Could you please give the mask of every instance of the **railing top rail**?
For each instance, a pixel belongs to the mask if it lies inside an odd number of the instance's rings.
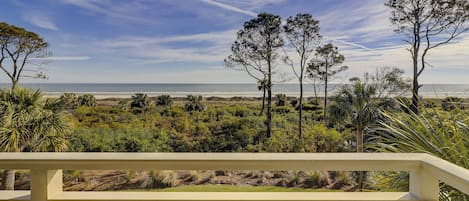
[[[0,161],[58,161],[112,161],[116,160],[121,161],[146,161],[150,160],[163,161],[185,161],[189,160],[200,161],[257,161],[338,161],[390,161],[420,161],[428,154],[418,153],[212,153],[180,153],[117,153],[109,152],[105,153],[101,152],[0,152]]]
[[[369,171],[380,170],[413,171],[414,181],[426,188],[426,181],[433,181],[434,186],[438,189],[438,179],[469,195],[469,170],[463,168],[434,156],[422,153],[46,153],[42,153],[0,153],[0,169],[32,169],[37,174],[41,173],[43,179],[45,172],[49,170],[70,169],[148,169],[171,170],[346,170],[350,171],[361,170]],[[415,188],[411,193],[402,195],[422,196],[426,197],[427,190]],[[407,201],[412,198],[402,198]],[[394,198],[390,200],[401,200]],[[425,177],[434,178],[432,180]]]
[[[415,171],[420,167],[421,159],[425,156],[421,154],[382,153],[0,153],[0,168],[9,169],[29,169],[33,168],[40,169],[149,169],[172,170],[342,170],[347,171],[366,170],[370,171],[379,170]]]

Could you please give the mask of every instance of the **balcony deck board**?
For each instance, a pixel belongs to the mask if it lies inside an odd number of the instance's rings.
[[[53,196],[48,200],[55,201],[102,201],[106,200],[125,201],[133,201],[138,200],[147,201],[151,200],[166,201],[261,201],[265,200],[278,201],[353,201],[395,201],[399,200],[418,201],[407,192],[64,192]]]
[[[0,200],[17,201],[30,200],[30,191],[24,190],[18,190],[12,191],[14,190],[4,190],[0,191]]]

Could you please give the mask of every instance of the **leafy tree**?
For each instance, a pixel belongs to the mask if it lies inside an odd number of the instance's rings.
[[[38,91],[33,92],[26,89],[18,88],[13,91],[0,91],[0,150],[4,152],[26,152],[49,151],[62,151],[66,149],[68,145],[67,136],[70,132],[70,127],[65,116],[61,113],[50,110],[42,98],[42,94]],[[5,170],[3,174],[2,187],[5,190],[14,190],[15,170]]]
[[[80,106],[85,106],[92,107],[96,106],[96,98],[91,94],[84,94],[78,97],[78,102]]]
[[[290,64],[295,75],[298,78],[300,90],[299,107],[298,127],[300,141],[302,138],[302,123],[303,115],[302,111],[303,107],[303,78],[304,80],[307,65],[310,61],[309,60],[313,52],[320,42],[322,37],[319,33],[319,21],[315,20],[310,14],[298,14],[294,17],[289,17],[286,22],[286,25],[284,25],[284,30],[286,37],[290,44],[290,46],[294,48],[299,57],[298,65],[296,68],[293,61],[287,57],[285,61]]]
[[[469,30],[469,2],[466,0],[389,0],[385,5],[392,10],[391,22],[396,26],[395,32],[400,33],[406,37],[404,41],[410,45],[408,49],[411,54],[413,67],[412,100],[412,104],[410,108],[413,112],[418,112],[419,96],[418,92],[421,86],[418,80],[421,75],[428,64],[426,60],[429,51],[440,46],[447,44],[454,39],[463,33]]]
[[[161,95],[157,97],[156,104],[158,106],[166,106],[170,107],[172,105],[173,101],[174,100],[172,100],[170,95]]]
[[[37,69],[27,69],[25,68],[27,64],[31,64],[31,57],[46,57],[51,54],[47,51],[48,43],[43,40],[39,35],[19,27],[2,22],[0,22],[0,68],[8,77],[11,81],[11,89],[13,90],[17,89],[20,79],[28,77],[31,78],[46,78],[44,74]]]
[[[238,70],[246,71],[248,74],[258,82],[266,80],[265,86],[267,90],[267,116],[266,121],[267,133],[267,137],[271,137],[272,123],[272,89],[273,77],[275,70],[275,62],[281,58],[279,52],[284,43],[284,42],[281,36],[281,20],[280,16],[265,13],[261,13],[255,18],[245,22],[242,29],[237,33],[237,38],[232,45],[231,50],[232,54],[225,59],[225,64],[229,67]]]
[[[132,96],[132,100],[130,104],[131,109],[134,109],[135,112],[141,113],[147,111],[150,107],[150,99],[147,94],[139,93],[136,94]]]
[[[189,95],[188,94],[187,99],[188,100],[185,105],[185,110],[189,112],[196,111],[203,111],[205,110],[205,106],[200,102],[204,99],[203,98],[202,96],[197,96]]]
[[[328,88],[328,84],[330,80],[332,80],[335,75],[340,72],[348,69],[348,66],[341,66],[344,61],[345,57],[339,53],[336,47],[329,43],[316,49],[316,59],[311,61],[308,66],[307,70],[310,77],[317,77],[324,82],[324,114],[323,118],[325,123],[327,124],[327,108]]]
[[[374,74],[366,73],[365,72],[364,79],[375,87],[376,91],[376,98],[386,98],[404,95],[410,89],[411,85],[411,79],[404,78],[404,70],[394,67],[383,67],[381,68],[377,68]]]

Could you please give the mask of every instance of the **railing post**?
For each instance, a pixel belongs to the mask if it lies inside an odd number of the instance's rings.
[[[427,171],[423,168],[418,169],[420,170],[415,171],[411,171],[410,174],[409,190],[411,194],[419,200],[422,201],[438,201],[439,199],[439,180],[433,175],[428,171]]]
[[[31,169],[31,200],[36,201],[47,201],[50,194],[59,193],[63,191],[63,175],[62,170],[56,170],[36,169]]]

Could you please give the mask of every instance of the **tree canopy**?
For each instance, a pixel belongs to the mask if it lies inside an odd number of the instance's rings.
[[[29,59],[32,57],[46,57],[51,54],[47,51],[48,43],[36,33],[27,30],[23,28],[8,24],[4,22],[0,22],[0,69],[10,78],[12,85],[12,89],[16,89],[19,81],[22,78],[28,77],[33,78],[46,78],[44,74],[37,69],[25,69],[27,64],[32,64]]]

